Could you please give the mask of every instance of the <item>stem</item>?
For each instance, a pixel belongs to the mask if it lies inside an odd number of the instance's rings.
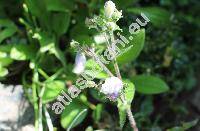
[[[32,92],[33,98],[34,109],[35,117],[35,127],[37,131],[39,127],[39,115],[38,117],[39,113],[39,111],[38,107],[39,109],[38,105],[37,100],[38,102],[37,91],[37,84],[34,82],[37,81],[38,75],[36,71],[37,70],[34,70],[33,80],[32,89],[33,94]]]
[[[131,111],[131,107],[130,106],[126,109],[126,113],[127,113],[130,124],[134,131],[138,131],[138,128],[137,128],[135,120]],[[115,70],[116,73],[118,78],[122,80],[122,79],[119,68],[118,64],[116,60],[116,56],[113,61]],[[114,35],[112,31],[111,33],[111,43],[114,44],[115,39],[114,41]],[[121,97],[122,101],[125,102],[126,101],[125,98],[124,93]],[[114,50],[112,50],[113,54],[115,54]],[[115,45],[110,45],[114,47]]]
[[[138,131],[138,128],[137,128],[135,120],[131,111],[131,110],[130,106],[126,111],[128,116],[128,118],[130,122],[131,127],[135,130],[133,131]]]
[[[91,50],[92,55],[97,63],[100,65],[98,66],[102,66],[101,67],[105,72],[111,76],[114,76],[110,70],[103,64],[98,56],[92,51]]]
[[[118,64],[116,60],[116,57],[115,57],[113,62],[114,64],[115,71],[118,78],[121,79],[122,79],[119,68]],[[114,40],[115,42],[114,37],[114,35],[112,31],[111,34],[111,41],[111,46],[116,46],[114,45],[112,45],[113,44],[114,44]],[[114,50],[112,50],[113,52],[113,54],[115,54]],[[111,49],[112,49],[112,48],[111,47]]]

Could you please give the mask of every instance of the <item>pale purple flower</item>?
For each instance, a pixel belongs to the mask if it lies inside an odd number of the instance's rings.
[[[80,74],[84,71],[85,67],[86,59],[85,54],[79,51],[78,51],[76,55],[75,61],[75,65],[73,71],[75,74]]]
[[[100,90],[100,91],[106,95],[113,100],[115,100],[119,95],[119,94],[121,91],[123,87],[123,82],[117,77],[110,77],[106,79],[104,84],[102,84],[102,86]]]

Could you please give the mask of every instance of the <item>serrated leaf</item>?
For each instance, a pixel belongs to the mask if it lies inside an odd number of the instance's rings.
[[[72,101],[74,102],[70,103],[70,105],[65,107],[65,108],[61,115],[61,124],[64,129],[65,127],[65,129],[70,127],[71,125],[71,129],[72,128],[76,126],[82,122],[85,118],[88,112],[87,110],[81,114],[80,113],[86,109],[88,108],[86,106],[82,104],[77,101]]]
[[[122,64],[133,61],[138,57],[144,46],[145,36],[145,30],[143,29],[141,30],[136,34],[132,36],[134,38],[130,41],[129,41],[130,43],[126,45],[126,49],[124,49],[122,50],[122,54],[117,57],[117,60],[119,64]],[[127,50],[127,48],[129,48],[130,46],[130,49]]]
[[[164,81],[157,77],[153,76],[142,75],[138,75],[138,76],[131,77],[133,78],[131,79],[135,85],[136,91],[140,92],[138,93],[149,94],[157,94],[165,92],[169,90],[169,87],[168,86]]]

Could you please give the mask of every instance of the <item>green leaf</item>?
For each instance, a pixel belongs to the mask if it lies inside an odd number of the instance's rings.
[[[156,7],[146,7],[140,8],[140,7],[138,8],[129,8],[127,11],[131,13],[135,13],[141,15],[139,14],[143,13],[149,18],[151,23],[155,25],[153,26],[160,27],[165,27],[170,24],[170,14],[171,16],[170,12],[169,12],[162,8]]]
[[[0,66],[0,77],[3,77],[7,75],[8,74],[8,70],[5,68],[1,66],[1,63]]]
[[[118,106],[117,104],[118,108],[119,116],[119,120],[120,128],[122,129],[126,121],[126,106],[128,105],[124,105],[120,99],[118,99]]]
[[[107,78],[108,76],[109,75],[105,73],[101,68],[94,60],[90,59],[86,62],[85,69],[85,71],[84,72],[89,76],[99,79]]]
[[[40,51],[43,53],[49,51],[53,51],[54,53],[55,47],[55,37],[51,35],[46,32],[37,32],[39,33],[35,33],[33,36],[33,38],[37,39],[39,41],[41,48],[40,46]]]
[[[4,68],[5,67],[9,65],[13,62],[13,60],[7,57],[5,58],[0,58],[0,66],[1,64]]]
[[[182,125],[185,130],[187,130],[195,126],[196,124],[197,126],[197,124],[199,120],[200,119],[195,119],[197,120],[194,120],[190,122],[183,122]]]
[[[125,8],[134,4],[139,0],[126,0],[126,2],[125,2],[122,0],[116,0],[116,5],[117,3],[118,7],[123,8]]]
[[[103,105],[101,104],[99,104],[95,107],[97,108],[93,111],[92,116],[95,121],[96,122],[100,122],[98,121],[102,118],[101,117],[103,110]]]
[[[15,60],[27,60],[31,59],[35,57],[35,53],[37,49],[36,48],[34,45],[20,44],[15,44],[11,49],[10,53],[10,57]]]
[[[17,28],[13,22],[7,19],[1,19],[0,22],[0,31],[1,29],[0,36],[0,43],[3,43],[1,42],[7,38],[11,37],[15,32],[16,34]],[[4,28],[5,29],[1,30],[2,26]]]
[[[43,103],[46,103],[51,101],[57,98],[57,97],[65,87],[65,83],[63,81],[59,80],[55,80],[55,81],[46,82],[44,87],[45,89],[44,88],[44,93],[42,97],[43,101]]]
[[[140,75],[132,77],[132,79],[131,79],[135,85],[136,89],[136,91],[140,92],[138,93],[149,94],[157,94],[165,92],[169,90],[169,87],[168,86],[164,81],[157,77],[144,75]]]
[[[134,97],[135,91],[135,87],[133,83],[128,80],[124,80],[123,83],[124,81],[125,87],[124,92],[125,98],[128,103],[128,105],[131,105],[132,101]]]
[[[77,101],[72,101],[74,102],[70,103],[70,105],[65,107],[65,108],[61,115],[61,124],[63,128],[69,128],[71,125],[71,129],[72,128],[76,126],[82,122],[85,118],[88,112],[87,109],[85,112],[84,110],[88,108],[86,106],[82,104]]]
[[[190,122],[186,122],[182,123],[182,126],[177,126],[166,130],[169,131],[186,131],[191,128],[195,126],[196,124],[197,126],[198,120],[197,118],[196,120],[194,120]]]
[[[145,30],[144,29],[140,30],[136,35],[133,35],[133,40],[128,42],[130,42],[127,46],[126,44],[126,49],[123,49],[122,51],[123,53],[119,56],[118,56],[117,60],[119,64],[122,64],[133,61],[134,60],[138,57],[144,46],[145,36]]]
[[[62,35],[67,32],[70,22],[70,15],[72,15],[68,12],[59,12],[55,13],[52,13],[51,18],[51,27],[55,33],[59,36]]]
[[[65,12],[69,12],[67,11],[71,10],[75,8],[74,1],[64,0],[45,0],[46,6],[48,11],[52,11]]]

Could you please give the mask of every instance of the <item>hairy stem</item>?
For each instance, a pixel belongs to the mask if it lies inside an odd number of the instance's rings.
[[[130,106],[126,111],[128,116],[128,118],[130,122],[131,127],[135,130],[133,131],[138,131],[138,128],[137,128],[135,120],[131,111],[131,110]]]
[[[135,120],[131,111],[131,107],[129,107],[126,109],[126,113],[127,113],[130,124],[134,131],[138,131],[138,128],[137,128]],[[118,64],[116,60],[116,56],[113,61],[115,70],[116,73],[118,78],[121,79],[122,79],[119,68]],[[114,46],[112,47],[116,46],[112,44],[114,44],[115,39],[114,41],[114,35],[112,31],[111,34],[111,43],[112,45],[110,46]],[[121,98],[124,103],[126,100],[124,95],[123,94]],[[114,50],[112,50],[113,54],[115,54]]]

